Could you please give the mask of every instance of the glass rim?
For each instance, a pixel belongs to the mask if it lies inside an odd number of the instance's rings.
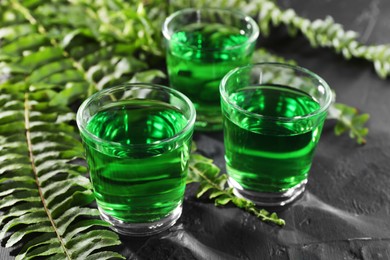
[[[329,107],[332,102],[332,91],[331,89],[325,80],[315,73],[305,68],[296,65],[292,65],[283,63],[273,62],[263,62],[261,63],[256,63],[243,66],[235,68],[231,70],[222,78],[219,89],[220,93],[222,99],[236,110],[240,112],[248,115],[252,117],[264,120],[268,120],[288,122],[303,120],[311,118],[323,113],[327,111]],[[324,87],[325,91],[324,95],[326,95],[325,101],[323,105],[320,104],[320,108],[312,112],[302,116],[286,117],[261,115],[261,114],[251,112],[237,105],[231,101],[225,87],[227,82],[231,76],[238,72],[248,68],[261,67],[265,66],[270,66],[286,68],[303,73],[318,81],[321,86]]]
[[[186,8],[177,11],[168,16],[164,21],[162,28],[162,34],[166,40],[170,41],[172,35],[169,31],[168,26],[175,18],[181,15],[188,13],[199,13],[203,11],[211,11],[226,12],[243,19],[252,26],[253,30],[249,37],[245,42],[235,45],[223,48],[202,48],[202,51],[230,50],[233,50],[242,47],[242,46],[251,44],[256,41],[260,34],[260,31],[259,27],[253,18],[239,11],[221,8]],[[178,43],[178,45],[186,47],[192,49],[199,49],[198,47],[189,45],[182,43]]]
[[[195,123],[196,115],[196,111],[194,106],[191,100],[186,96],[182,93],[172,88],[158,84],[150,83],[125,83],[117,85],[98,91],[86,99],[79,107],[76,116],[76,122],[79,129],[80,133],[86,135],[93,140],[93,141],[103,145],[108,145],[116,147],[121,147],[122,149],[131,148],[138,148],[147,147],[149,148],[160,145],[170,143],[178,139],[186,133],[191,130]],[[167,138],[148,144],[124,144],[112,141],[106,140],[95,135],[86,129],[86,124],[83,123],[82,113],[89,104],[98,98],[107,95],[113,94],[119,91],[129,90],[134,87],[158,90],[162,90],[166,91],[170,94],[172,94],[184,101],[184,102],[188,107],[190,111],[190,114],[185,126],[177,133],[171,137]]]

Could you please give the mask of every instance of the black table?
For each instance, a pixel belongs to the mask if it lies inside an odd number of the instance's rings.
[[[334,122],[330,121],[326,123],[314,160],[306,193],[300,200],[289,206],[278,211],[288,224],[283,228],[263,223],[253,216],[233,207],[216,208],[211,201],[194,199],[194,187],[189,187],[185,200],[183,215],[175,227],[161,235],[144,240],[134,239],[123,239],[128,254],[140,259],[390,259],[390,81],[378,79],[371,63],[356,59],[346,60],[329,49],[313,49],[304,37],[291,38],[283,27],[273,29],[269,38],[261,39],[260,45],[269,49],[277,54],[296,61],[301,65],[321,75],[337,93],[337,101],[356,107],[362,112],[369,113],[371,117],[368,124],[370,131],[366,145],[361,146],[347,136],[336,137],[333,132]],[[279,1],[284,8],[293,8],[300,15],[312,20],[330,15],[346,29],[357,31],[361,35],[359,39],[365,44],[381,44],[390,43],[390,2],[385,0],[367,1],[361,0],[335,1],[286,1]],[[217,165],[224,168],[222,133],[196,134],[195,139],[201,151],[208,156],[214,158]]]
[[[131,259],[390,259],[390,87],[389,80],[381,80],[376,74],[371,63],[356,59],[346,60],[331,49],[313,49],[306,39],[299,35],[292,39],[283,26],[274,29],[268,38],[260,38],[260,46],[268,48],[280,56],[296,60],[298,64],[315,72],[325,79],[336,92],[338,101],[356,107],[361,111],[372,115],[368,124],[370,132],[365,146],[358,145],[346,135],[337,138],[333,132],[334,122],[328,121],[325,126],[314,159],[307,190],[302,198],[293,204],[277,211],[287,224],[282,228],[261,222],[252,215],[234,207],[216,208],[214,204],[206,199],[195,199],[194,194],[197,185],[189,185],[187,189],[182,216],[176,225],[162,234],[147,238],[139,239],[122,237],[123,245],[119,250]],[[381,44],[390,43],[390,1],[386,0],[336,0],[320,1],[284,0],[279,2],[283,8],[293,8],[300,15],[312,20],[330,15],[346,29],[354,30],[360,33],[360,40],[367,44]],[[209,157],[214,158],[217,165],[224,169],[222,132],[208,134],[196,133],[195,139],[201,152]],[[13,259],[10,249],[0,248],[0,259]]]

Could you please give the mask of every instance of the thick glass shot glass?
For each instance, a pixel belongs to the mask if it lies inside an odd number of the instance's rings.
[[[332,99],[331,90],[326,82],[316,74],[304,68],[284,64],[270,63],[262,63],[236,68],[229,72],[223,79],[220,86],[221,103],[224,120],[224,132],[225,158],[229,177],[228,182],[234,189],[236,195],[249,199],[259,205],[268,206],[281,206],[293,201],[304,192],[315,149],[319,140],[325,118]]]
[[[197,119],[195,125],[197,130],[213,131],[222,129],[222,118],[220,106],[219,87],[220,81],[227,72],[236,67],[249,64],[253,53],[255,42],[259,35],[259,28],[253,19],[239,12],[219,9],[185,9],[174,13],[165,20],[162,31],[166,41],[167,57],[167,68],[171,87],[175,88],[189,97],[194,104],[197,112]]]
[[[83,102],[77,113],[77,122],[84,145],[95,197],[102,219],[112,224],[112,228],[119,233],[127,235],[138,236],[149,235],[160,232],[172,226],[181,215],[192,137],[196,114],[193,104],[187,97],[172,88],[151,84],[136,83],[118,86],[103,90],[93,95]]]

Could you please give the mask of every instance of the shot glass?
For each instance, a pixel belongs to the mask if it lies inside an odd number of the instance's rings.
[[[198,130],[210,131],[222,129],[222,118],[220,106],[219,87],[220,81],[227,72],[236,67],[249,64],[253,53],[255,42],[259,35],[259,27],[253,19],[239,12],[220,9],[184,9],[170,15],[164,22],[162,31],[165,38],[167,54],[167,68],[171,87],[175,88],[189,97],[195,105],[198,116],[194,127]]]
[[[120,234],[135,236],[143,236],[158,233],[172,226],[181,215],[193,130],[196,114],[195,109],[191,101],[181,93],[171,88],[152,84],[137,83],[118,86],[103,90],[93,95],[83,102],[77,113],[77,122],[86,152],[86,157],[95,197],[102,219],[112,224],[112,228]]]
[[[296,66],[274,63],[260,63],[241,67],[231,70],[223,79],[220,86],[221,100],[224,123],[224,133],[225,155],[229,185],[234,188],[236,195],[252,200],[256,204],[266,206],[282,206],[293,201],[304,192],[312,162],[314,152],[319,140],[325,118],[332,99],[332,93],[327,83],[316,74],[306,69]]]

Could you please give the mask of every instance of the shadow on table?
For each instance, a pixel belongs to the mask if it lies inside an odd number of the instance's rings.
[[[216,208],[213,204],[190,200],[185,203],[183,215],[179,222],[169,230],[159,235],[143,239],[125,238],[123,242],[131,259],[270,259],[347,259],[354,257],[361,259],[390,259],[390,225],[385,219],[378,216],[357,215],[337,208],[322,201],[310,192],[306,192],[302,198],[279,213],[286,221],[286,226],[282,228],[262,222],[251,215],[233,207]],[[376,258],[380,255],[386,258]]]

